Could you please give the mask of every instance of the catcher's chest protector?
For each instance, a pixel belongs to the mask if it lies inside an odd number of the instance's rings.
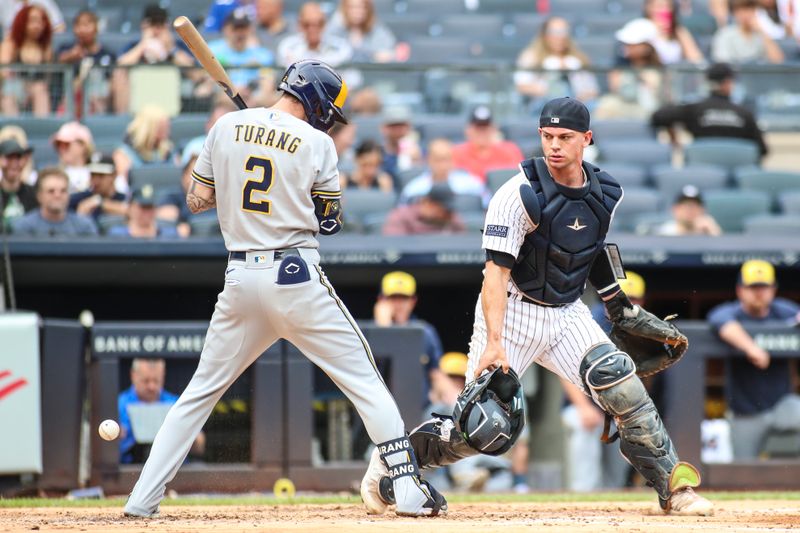
[[[550,174],[543,159],[537,158],[524,161],[521,166],[530,182],[535,198],[528,192],[528,202],[524,202],[533,222],[539,226],[525,239],[516,263],[512,270],[512,278],[517,287],[528,296],[537,301],[549,304],[566,304],[577,300],[583,293],[595,255],[602,249],[614,210],[622,195],[622,188],[612,177],[587,163],[582,164],[588,180],[583,188],[569,188],[557,184]]]

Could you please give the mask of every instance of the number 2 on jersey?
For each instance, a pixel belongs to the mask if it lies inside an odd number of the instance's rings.
[[[271,201],[264,199],[254,201],[252,197],[254,192],[260,192],[264,195],[268,194],[273,184],[274,176],[274,169],[271,159],[254,156],[250,156],[245,163],[245,171],[252,173],[261,168],[261,174],[260,179],[254,178],[248,179],[245,183],[243,190],[242,205],[242,210],[269,215],[271,214]]]

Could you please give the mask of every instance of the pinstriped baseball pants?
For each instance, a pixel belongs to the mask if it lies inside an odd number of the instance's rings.
[[[587,306],[580,300],[562,307],[547,307],[522,301],[514,296],[509,296],[504,321],[503,344],[511,367],[520,377],[533,363],[537,363],[586,391],[579,372],[581,360],[588,349],[598,343],[611,342],[608,337],[593,319]],[[470,381],[487,344],[487,330],[482,308],[482,300],[479,296],[476,307],[473,333],[470,344],[467,378]]]
[[[273,262],[273,252],[248,252],[246,261],[230,261],[226,270],[224,290],[219,294],[196,372],[185,390],[169,412],[153,443],[150,455],[126,505],[125,511],[146,514],[154,512],[164,495],[166,483],[173,479],[214,406],[228,388],[268,347],[282,337],[292,343],[328,375],[347,396],[358,411],[373,442],[379,443],[405,436],[405,428],[398,407],[377,370],[369,347],[362,333],[318,265],[319,255],[315,249],[300,249],[300,255],[307,265],[309,279],[289,284],[279,284],[279,262]]]

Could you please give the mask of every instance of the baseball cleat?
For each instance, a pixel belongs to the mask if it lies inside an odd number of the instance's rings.
[[[152,512],[145,512],[129,509],[124,510],[124,517],[129,518],[143,518],[147,519],[160,517],[160,513],[158,509]]]
[[[378,515],[385,513],[389,505],[395,503],[381,498],[381,480],[386,479],[390,488],[392,484],[388,477],[388,470],[383,462],[380,458],[379,452],[376,447],[372,453],[368,468],[361,482],[360,493],[368,514]]]
[[[695,492],[691,487],[687,487],[676,492],[671,495],[664,509],[665,513],[674,515],[691,516],[711,516],[714,510],[713,505],[710,501]]]
[[[410,516],[417,517],[424,516],[433,517],[447,514],[448,506],[445,498],[428,482],[418,477],[405,477],[395,480],[395,491],[399,501],[395,511],[398,516]]]

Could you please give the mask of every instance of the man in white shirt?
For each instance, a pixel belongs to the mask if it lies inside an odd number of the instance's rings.
[[[323,61],[334,67],[349,61],[352,57],[353,51],[349,44],[344,39],[324,34],[326,22],[325,14],[319,4],[311,1],[301,6],[298,16],[298,26],[299,32],[287,37],[280,42],[277,52],[278,64],[287,65],[303,59],[315,59]]]

